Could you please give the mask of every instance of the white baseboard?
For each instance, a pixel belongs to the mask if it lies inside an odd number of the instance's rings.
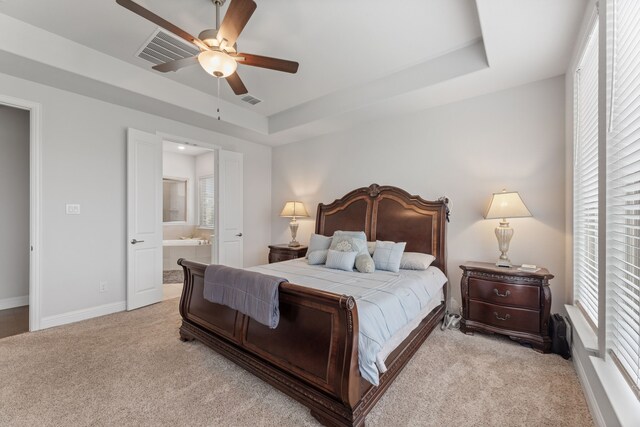
[[[595,425],[599,427],[606,427],[605,421],[599,406],[585,372],[579,357],[576,356],[575,349],[571,349],[575,356],[572,357],[574,366],[586,398],[587,403]]]
[[[126,301],[123,301],[115,303],[107,304],[85,309],[70,312],[58,315],[50,316],[42,318],[40,325],[41,329],[44,329],[67,324],[102,316],[126,310]]]
[[[10,298],[0,299],[0,310],[9,309],[29,305],[29,295],[24,295],[26,296],[14,297]]]

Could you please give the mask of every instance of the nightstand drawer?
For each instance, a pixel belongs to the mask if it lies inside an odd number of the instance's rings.
[[[289,254],[281,253],[270,253],[269,256],[269,263],[273,263],[285,261],[295,259],[297,258],[297,256]]]
[[[270,245],[269,248],[270,249],[269,256],[269,263],[281,262],[291,260],[298,258],[304,257],[307,251],[307,246],[302,245],[295,247],[291,247],[285,244],[279,245]]]
[[[479,301],[472,301],[469,301],[469,320],[475,321],[501,328],[517,331],[535,333],[540,333],[540,315],[539,311],[495,305]]]
[[[540,287],[534,286],[511,284],[501,282],[484,280],[471,277],[469,279],[469,296],[471,299],[482,300],[487,302],[534,309],[538,310],[540,306]]]

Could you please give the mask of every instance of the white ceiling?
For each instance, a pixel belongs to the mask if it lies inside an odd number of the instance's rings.
[[[242,102],[223,83],[222,98],[240,107],[239,115],[245,114],[254,126],[244,126],[241,119],[228,121],[234,126],[211,123],[210,128],[259,142],[275,145],[294,141],[388,115],[390,105],[398,112],[414,111],[505,88],[563,74],[586,6],[587,0],[405,0],[394,2],[375,0],[256,0],[258,7],[238,41],[240,51],[295,60],[300,63],[299,73],[294,75],[240,65],[239,72],[251,95],[264,100],[255,107]],[[167,91],[196,90],[212,98],[216,93],[216,81],[197,66],[174,73],[161,74],[151,70],[151,64],[134,56],[157,27],[116,4],[114,0],[0,0],[0,13],[7,15],[120,60],[113,63],[114,71],[123,60],[155,82],[158,77],[166,83]],[[214,25],[214,8],[209,0],[137,0],[140,4],[195,35]],[[18,74],[21,66],[15,64],[0,72]],[[28,71],[35,76],[31,62],[40,60],[31,56]],[[265,127],[259,123],[259,116],[268,118]],[[6,52],[20,55],[14,46]],[[108,84],[121,86],[113,78]],[[0,55],[3,49],[3,40],[0,36]],[[78,49],[78,57],[88,55]],[[171,92],[170,100],[179,98]],[[173,116],[167,107],[166,116]]]

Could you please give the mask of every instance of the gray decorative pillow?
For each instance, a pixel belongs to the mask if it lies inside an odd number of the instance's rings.
[[[376,269],[394,272],[399,272],[401,259],[407,242],[394,243],[396,242],[376,241],[376,245],[373,257]]]
[[[335,250],[329,249],[327,256],[326,267],[336,269],[347,271],[353,271],[355,260],[357,253],[355,252],[343,252]]]
[[[323,249],[325,250],[316,250],[307,254],[308,260],[308,264],[311,265],[318,265],[325,264],[327,259],[328,249]]]
[[[355,260],[355,266],[358,271],[362,273],[373,273],[375,270],[375,264],[372,258],[369,254],[358,254]]]
[[[368,253],[366,242],[366,236],[364,232],[350,232],[336,231],[333,236],[329,249],[341,251],[354,251],[359,254]]]
[[[317,234],[311,234],[309,242],[308,250],[307,251],[306,258],[309,258],[309,253],[319,250],[328,250],[330,246],[332,241],[332,237],[329,237]]]
[[[435,259],[433,255],[423,253],[415,252],[404,252],[401,259],[400,265],[400,269],[411,270],[425,270],[432,264]]]

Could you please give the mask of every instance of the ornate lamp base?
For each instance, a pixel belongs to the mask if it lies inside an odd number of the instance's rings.
[[[297,222],[295,217],[293,217],[293,218],[289,225],[292,238],[288,245],[290,247],[299,247],[300,243],[296,240],[297,232],[299,225]]]
[[[496,266],[501,267],[513,267],[507,255],[511,238],[512,238],[514,231],[513,229],[509,227],[509,223],[505,219],[501,219],[500,226],[495,229],[495,233],[498,240],[499,245],[499,249],[501,252],[499,259],[496,263]]]

